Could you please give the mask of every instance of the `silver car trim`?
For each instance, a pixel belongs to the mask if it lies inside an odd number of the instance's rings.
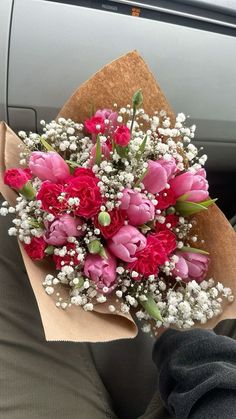
[[[143,3],[138,3],[134,1],[124,0],[118,0],[120,1],[113,0],[109,0],[115,3],[116,2],[138,7],[144,8],[157,11],[159,12],[166,13],[173,15],[177,15],[177,16],[196,20],[209,23],[215,24],[226,27],[232,28],[236,29],[236,24],[234,24],[219,20],[201,16],[195,15],[197,14],[186,13],[175,10],[170,9],[161,7],[160,6],[150,5]]]

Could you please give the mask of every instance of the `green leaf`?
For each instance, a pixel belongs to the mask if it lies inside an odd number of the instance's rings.
[[[78,163],[68,160],[65,160],[67,164],[73,168],[76,168],[80,166]]]
[[[178,251],[195,253],[200,254],[209,255],[209,252],[205,251],[201,249],[189,247],[190,246],[184,246],[180,249],[178,249]]]
[[[101,146],[100,137],[98,136],[97,135],[96,146],[95,158],[95,162],[98,166],[101,162],[102,156],[102,150]]]
[[[198,203],[187,201],[177,201],[176,206],[175,204],[176,211],[177,211],[183,216],[189,216],[199,212],[205,210],[217,200],[215,199],[208,199],[210,200],[200,202]]]
[[[213,204],[219,199],[217,198],[213,199],[211,199],[204,201],[200,202],[200,204],[206,208],[207,208]]]
[[[147,300],[145,301],[141,301],[139,300],[141,305],[142,305],[148,314],[155,320],[163,322],[163,318],[162,317],[159,309],[152,295],[150,294],[147,295]]]
[[[108,259],[108,257],[104,247],[102,245],[99,253],[99,255],[104,259]]]
[[[117,152],[121,158],[126,158],[128,153],[128,148],[127,146],[123,147],[119,145],[116,144],[115,147]]]
[[[150,228],[147,224],[144,224],[139,227],[143,234],[145,234],[149,231],[151,230],[151,226]]]
[[[145,150],[147,139],[147,135],[146,135],[141,144],[138,151],[137,151],[136,155],[136,159],[139,160],[140,160],[141,157]]]
[[[142,181],[147,174],[148,172],[148,167],[142,175],[141,175],[139,179],[136,180],[138,181],[136,181],[134,186],[137,187]]]
[[[56,152],[56,151],[46,140],[41,137],[40,136],[40,140],[42,144],[47,151],[51,151]]]
[[[189,193],[185,193],[184,195],[180,196],[177,200],[177,202],[182,201],[186,201],[186,200],[189,195]]]
[[[31,226],[37,228],[42,228],[43,226],[43,222],[42,224],[37,221],[34,219],[29,219],[28,222]]]

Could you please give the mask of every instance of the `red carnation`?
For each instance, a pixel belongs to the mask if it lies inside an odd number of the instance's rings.
[[[65,192],[65,187],[61,184],[55,184],[51,182],[47,181],[46,181],[44,182],[43,182],[39,191],[37,195],[37,199],[42,201],[42,205],[41,206],[43,210],[44,210],[54,215],[58,215],[62,212],[66,210],[67,206],[67,202],[66,199],[61,199],[59,198],[61,194],[61,193]]]
[[[96,178],[95,174],[94,173],[91,169],[87,168],[79,167],[77,168],[76,168],[73,174],[73,177],[78,177],[82,175],[90,176],[94,178]],[[72,179],[71,177],[70,180]]]
[[[75,249],[76,249],[76,247],[74,243],[67,243],[66,245],[67,253],[65,256],[53,255],[53,260],[56,266],[56,269],[59,270],[64,266],[69,265],[74,267],[80,264],[80,260],[78,258],[78,254]]]
[[[45,249],[47,246],[47,244],[42,237],[38,238],[37,237],[33,237],[30,244],[24,244],[24,247],[29,257],[34,260],[40,260],[44,258],[45,256],[45,252],[44,254]]]
[[[104,226],[100,225],[98,221],[98,217],[96,216],[94,220],[94,223],[97,228],[99,228],[104,238],[107,239],[113,236],[124,224],[124,223],[126,216],[126,212],[118,209],[113,209],[109,214],[111,218],[111,222],[109,226]]]
[[[156,232],[160,231],[167,230],[175,228],[178,224],[179,220],[179,217],[174,214],[170,214],[165,217],[165,222],[163,223],[156,222],[155,228]],[[168,229],[167,225],[171,225],[170,226]]]
[[[133,270],[145,277],[147,277],[150,275],[157,275],[160,266],[164,264],[168,259],[166,249],[165,247],[156,235],[151,234],[147,236],[147,244],[145,248],[140,252],[136,253],[137,260],[128,264],[128,269],[132,271]],[[137,277],[138,281],[141,277]]]
[[[114,133],[114,140],[116,144],[122,147],[124,147],[128,145],[130,141],[131,135],[130,131],[128,127],[124,125],[122,125],[118,127]]]
[[[12,168],[14,169],[9,169],[5,171],[4,176],[4,183],[12,188],[17,190],[21,190],[28,181],[29,180],[29,176],[27,172],[24,170],[20,168]]]
[[[104,133],[105,129],[104,118],[95,116],[94,116],[89,119],[85,120],[85,122],[84,124],[86,129],[88,133],[95,134]]]
[[[155,233],[155,237],[159,239],[161,242],[167,254],[168,255],[173,252],[176,248],[177,243],[176,242],[176,237],[174,233],[169,230],[165,230],[167,231],[161,231],[156,234]]]
[[[170,188],[168,189],[166,189],[159,193],[158,197],[157,195],[157,200],[158,202],[156,206],[156,208],[162,210],[174,205],[175,205],[177,199],[175,195],[173,190]]]
[[[26,175],[27,175],[29,181],[30,180],[32,179],[32,173],[30,169],[31,168],[24,168],[23,170]]]
[[[67,199],[71,197],[74,198],[79,198],[80,201],[78,207],[74,210],[75,215],[84,217],[89,218],[95,215],[99,212],[102,201],[100,190],[97,184],[99,180],[94,176],[81,173],[79,176],[70,179],[66,188]]]

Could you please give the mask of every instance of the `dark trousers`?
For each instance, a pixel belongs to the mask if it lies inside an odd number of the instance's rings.
[[[7,235],[7,230],[11,225],[9,217],[0,217],[0,419],[95,419],[116,418],[169,419],[169,415],[164,408],[158,394],[157,387],[157,371],[151,357],[153,342],[152,338],[140,333],[138,337],[131,341],[119,341],[102,344],[95,344],[60,342],[46,342],[36,301],[25,270],[18,247],[16,239]],[[234,336],[235,332],[235,322],[225,322],[217,328],[219,332]]]

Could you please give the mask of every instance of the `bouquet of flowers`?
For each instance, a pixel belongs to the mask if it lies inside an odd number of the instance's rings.
[[[143,105],[144,95],[140,89],[135,92],[128,105],[119,106],[114,102],[110,108],[102,107],[91,111],[86,119],[78,121],[63,117],[49,123],[41,120],[42,134],[19,132],[22,144],[18,166],[4,170],[3,177],[4,184],[17,192],[16,205],[11,205],[5,200],[0,211],[0,215],[14,213],[13,224],[8,235],[17,236],[24,251],[38,266],[45,262],[50,268],[44,277],[41,285],[49,296],[53,297],[55,306],[69,314],[72,308],[91,312],[104,304],[110,314],[133,315],[143,322],[142,328],[144,332],[158,332],[158,328],[172,326],[184,329],[207,322],[222,313],[224,300],[233,303],[234,297],[231,289],[208,274],[211,258],[205,242],[199,231],[197,214],[207,212],[216,200],[210,198],[204,165],[207,159],[192,142],[196,126],[188,127],[184,113],[179,113],[175,119],[163,109],[148,113]]]

